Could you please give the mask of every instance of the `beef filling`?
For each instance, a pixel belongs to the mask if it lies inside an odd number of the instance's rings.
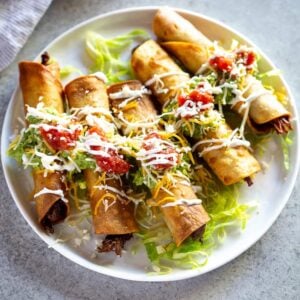
[[[102,243],[102,245],[97,248],[97,251],[100,253],[105,252],[109,252],[114,251],[116,254],[117,255],[121,256],[122,250],[123,249],[126,242],[127,241],[131,239],[132,235],[133,234],[126,234],[122,235],[107,235]]]
[[[65,219],[67,215],[67,207],[64,201],[60,200],[58,200],[50,209],[44,218],[42,219],[41,224],[45,231],[49,233],[53,233],[54,232],[53,225]]]

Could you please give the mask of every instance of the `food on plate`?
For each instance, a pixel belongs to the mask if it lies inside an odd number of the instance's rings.
[[[52,130],[48,125],[40,124],[40,126],[36,126],[34,120],[37,117],[34,113],[35,108],[42,105],[50,110],[56,110],[59,112],[63,112],[63,90],[59,76],[59,68],[58,64],[50,59],[47,53],[42,54],[42,63],[27,61],[19,62],[20,81],[20,85],[23,97],[27,124],[27,129],[23,129],[20,136],[15,139],[11,145],[9,151],[10,155],[15,157],[26,166],[33,166],[34,191],[33,200],[35,201],[38,220],[42,227],[49,232],[53,232],[53,225],[57,224],[65,219],[69,213],[69,204],[66,195],[66,181],[65,174],[59,170],[54,170],[48,171],[42,163],[33,161],[34,153],[43,159],[43,155],[40,151],[41,148],[47,148],[47,151],[56,151],[47,142],[48,137]],[[38,132],[42,136],[38,142],[35,137]],[[26,140],[27,144],[22,142]]]
[[[279,134],[286,133],[292,129],[290,121],[290,114],[283,104],[279,101],[274,93],[264,87],[261,81],[256,78],[257,72],[257,55],[253,49],[245,46],[233,45],[232,49],[228,50],[224,50],[218,43],[214,43],[204,36],[198,28],[194,27],[191,23],[175,12],[167,8],[158,11],[153,20],[153,28],[163,47],[170,53],[180,60],[187,70],[193,74],[201,76],[210,74],[215,77],[213,81],[213,85],[215,89],[219,89],[218,94],[219,101],[221,105],[230,105],[233,110],[240,114],[243,118],[242,128],[245,124],[246,120],[250,128],[259,133],[264,133],[274,130]]]
[[[150,87],[153,92],[164,106],[164,112],[171,116],[172,121],[177,131],[181,131],[193,138],[194,142],[193,149],[204,159],[219,178],[224,184],[229,185],[239,182],[244,179],[251,185],[251,176],[260,171],[260,166],[258,162],[248,150],[250,143],[237,137],[237,131],[232,131],[225,121],[221,114],[214,109],[214,104],[213,89],[207,81],[197,82],[193,79],[189,81],[189,76],[181,70],[162,48],[154,40],[148,40],[135,49],[132,56],[132,66],[136,75],[145,85]],[[205,87],[209,84],[209,88]]]
[[[130,238],[132,234],[138,230],[133,211],[134,207],[132,202],[127,199],[122,187],[122,181],[120,175],[128,172],[130,165],[118,155],[113,144],[109,142],[110,135],[114,135],[116,130],[113,125],[109,110],[109,106],[108,97],[106,91],[106,86],[102,79],[94,75],[90,75],[77,78],[66,85],[65,92],[70,109],[75,109],[78,118],[82,118],[81,123],[85,128],[84,138],[88,143],[92,154],[95,158],[99,168],[97,169],[89,168],[84,170],[84,176],[86,181],[89,201],[91,206],[93,225],[96,234],[105,234],[106,237],[98,251],[103,252],[115,251],[119,256],[125,242]]]
[[[155,15],[153,19],[152,26],[153,31],[158,38],[163,41],[171,41],[169,40],[178,41],[184,41],[188,40],[194,43],[206,45],[210,45],[210,40],[198,30],[188,21],[179,15],[173,10],[169,8],[165,7],[166,8],[159,9]]]
[[[86,75],[76,67],[69,65],[60,70],[57,62],[46,53],[42,54],[42,62],[21,62],[19,66],[21,87],[26,113],[24,127],[10,145],[8,154],[25,168],[32,168],[34,186],[33,197],[35,201],[38,221],[47,232],[53,232],[53,225],[62,222],[55,229],[55,242],[64,242],[81,250],[91,249],[91,259],[100,263],[110,257],[106,252],[114,252],[119,256],[127,252],[124,259],[140,250],[143,245],[150,263],[148,270],[160,274],[168,273],[175,267],[193,269],[205,265],[209,256],[222,242],[233,226],[244,228],[254,204],[240,202],[240,188],[244,180],[250,187],[254,177],[266,164],[257,160],[257,149],[264,152],[264,139],[270,135],[261,134],[275,131],[281,135],[285,169],[289,168],[289,154],[291,115],[277,96],[276,92],[265,85],[261,78],[266,75],[259,72],[258,55],[253,49],[234,42],[228,51],[208,38],[191,23],[170,9],[160,9],[153,18],[153,30],[159,42],[149,39],[150,34],[139,28],[111,39],[89,31],[84,45],[91,62],[90,74]],[[60,72],[65,78],[74,72],[83,75],[72,80],[63,89],[60,79]],[[259,176],[255,183],[260,185]]]
[[[152,121],[158,118],[156,111],[149,96],[149,91],[138,81],[132,80],[111,85],[108,90],[111,106],[116,117],[126,122],[127,128],[124,128],[123,133],[128,136],[138,134],[141,141],[139,144],[139,151],[134,155],[136,160],[140,161],[139,168],[143,171],[143,176],[152,178],[153,183],[149,180],[148,186],[151,192],[155,206],[160,206],[166,223],[170,231],[177,246],[178,246],[191,235],[197,238],[201,237],[209,217],[202,205],[202,201],[197,197],[192,188],[192,185],[188,176],[181,172],[180,167],[189,168],[189,164],[184,160],[183,156],[182,149],[174,144],[171,139],[167,139],[165,133],[161,133],[162,129]],[[153,125],[151,127],[147,126],[151,120]],[[137,129],[143,129],[142,133]],[[132,126],[130,131],[126,130]]]

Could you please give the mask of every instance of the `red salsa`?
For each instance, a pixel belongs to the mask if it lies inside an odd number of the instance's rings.
[[[250,51],[244,50],[239,50],[236,54],[236,55],[237,60],[242,60],[242,63],[246,66],[250,66],[255,62],[256,58],[255,53],[253,51],[249,50]]]
[[[109,156],[98,155],[94,155],[94,157],[98,166],[104,171],[109,173],[122,174],[126,173],[129,171],[130,165],[123,159],[122,159],[115,149],[108,149],[107,153]],[[100,129],[96,127],[92,127],[92,128],[88,130],[89,134],[95,133],[100,136],[103,141],[107,141],[104,132]],[[92,151],[93,150],[101,150],[101,146],[95,145],[97,146],[91,146]]]
[[[45,141],[52,149],[56,151],[69,150],[75,147],[75,142],[78,138],[80,134],[80,130],[78,129],[72,132],[68,130],[63,130],[52,127],[47,130],[45,128],[41,127],[40,132],[42,136]]]
[[[230,72],[232,70],[233,66],[233,62],[231,58],[229,58],[222,56],[215,56],[209,60],[209,64],[218,71],[226,72]]]
[[[206,104],[212,103],[214,102],[214,98],[213,97],[210,93],[206,92],[202,92],[202,91],[198,89],[196,89],[189,93],[189,95],[180,95],[178,98],[178,102],[179,106],[182,106],[187,100],[191,100],[196,103],[199,102],[200,102],[205,105]]]

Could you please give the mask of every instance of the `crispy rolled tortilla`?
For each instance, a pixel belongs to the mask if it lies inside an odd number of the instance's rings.
[[[260,166],[258,162],[250,153],[245,147],[241,146],[235,147],[226,147],[219,149],[210,151],[204,154],[203,153],[203,157],[213,171],[218,177],[225,185],[230,185],[241,181],[245,179],[248,184],[249,185],[253,184],[251,182],[250,176],[260,171]],[[232,134],[232,130],[226,123],[222,123],[216,130],[207,132],[205,139],[218,139],[227,138]],[[213,146],[213,143],[209,143],[204,145],[200,145],[196,148],[196,152],[200,153],[207,147]]]
[[[26,113],[26,106],[35,107],[41,102],[45,104],[43,105],[48,108],[54,108],[59,113],[64,113],[63,100],[63,89],[56,71],[58,64],[54,62],[48,66],[43,65],[40,63],[27,61],[19,62],[20,84],[23,96],[25,108]]]
[[[100,189],[96,187],[99,183],[100,174],[88,168],[84,173],[88,189],[88,196],[90,201],[92,212],[94,229],[96,234],[119,235],[130,234],[138,230],[134,217],[134,207],[133,203],[128,201],[113,191],[104,189]],[[65,87],[65,91],[69,104],[70,108],[81,108],[87,106],[109,109],[108,97],[106,91],[106,87],[103,81],[94,75],[80,77],[72,81]],[[121,191],[122,188],[118,179],[115,179],[106,175],[105,182],[104,184],[117,190]],[[104,201],[107,201],[108,205],[111,205],[107,210]]]
[[[112,109],[115,116],[117,117],[118,113],[122,111],[124,119],[129,122],[137,122],[141,121],[141,120],[145,122],[150,121],[150,122],[154,120],[157,114],[157,112],[151,100],[149,102],[149,98],[144,95],[141,97],[137,97],[137,98],[133,106],[129,103],[122,108],[119,108],[119,105],[123,103],[126,98],[119,98],[113,99],[109,97],[109,104]],[[122,82],[109,86],[107,91],[109,96],[112,93],[117,93],[122,92],[123,87],[127,87],[131,90],[141,90],[142,86],[139,80],[130,80]],[[121,129],[124,135],[126,133],[127,125],[122,123],[121,124]]]
[[[207,46],[211,44],[210,40],[205,36],[198,30],[188,21],[182,17],[170,8],[161,8],[155,15],[153,20],[152,27],[155,34],[159,40],[164,41],[191,41],[195,43]]]
[[[138,47],[135,50],[132,55],[131,62],[132,67],[134,71],[137,76],[144,84],[148,85],[147,81],[154,79],[153,75],[168,75],[161,78],[160,79],[163,84],[163,88],[160,88],[159,84],[157,81],[149,85],[153,93],[162,105],[167,102],[170,98],[174,97],[178,90],[182,82],[186,82],[189,78],[188,74],[184,73],[176,63],[170,58],[166,52],[162,50],[156,42],[152,40],[148,40]],[[169,89],[167,91],[163,91],[164,87]]]
[[[209,217],[205,210],[201,204],[191,206],[185,205],[181,205],[168,207],[161,207],[165,221],[170,231],[177,246],[178,246],[187,238],[204,226],[209,221]],[[127,98],[110,99],[110,103],[115,114],[117,116],[119,111],[122,110],[123,116],[128,122],[132,121],[132,116],[134,116],[134,121],[136,122],[151,118],[151,119],[155,119],[157,113],[149,96],[144,93],[136,102],[135,106],[129,109],[123,109],[118,106]],[[174,194],[174,201],[181,199],[196,199],[197,197],[190,186],[183,185],[178,182],[169,190]],[[108,89],[108,94],[111,95],[122,91],[125,86],[132,90],[142,90],[142,85],[139,81],[133,80],[111,85]],[[156,202],[160,202],[165,198],[171,195],[161,189],[155,199]],[[123,129],[123,133],[126,134],[126,130]]]
[[[193,74],[196,74],[203,64],[208,62],[209,55],[208,48],[204,46],[198,44],[185,42],[175,41],[165,42],[159,44],[167,51],[167,52],[171,54],[179,60],[187,70]]]
[[[290,122],[290,113],[286,109],[277,99],[275,95],[265,89],[261,82],[252,76],[250,75],[246,77],[245,84],[248,87],[243,96],[246,99],[254,94],[258,95],[250,104],[250,108],[247,121],[249,127],[253,129],[256,133],[264,133],[268,132],[274,128],[278,134],[285,133],[292,129]],[[242,115],[244,115],[245,111],[246,110],[241,108],[242,102],[239,102],[232,108],[236,111]]]
[[[35,198],[36,205],[36,209],[38,216],[38,220],[41,225],[46,229],[52,232],[53,225],[65,219],[69,212],[69,204],[62,200],[61,197],[55,194],[47,193],[48,194],[43,194]],[[65,191],[65,179],[63,174],[59,172],[49,172],[45,177],[43,170],[38,171],[33,171],[33,177],[35,186],[34,187],[34,194],[38,193],[45,188],[52,190],[60,190]]]
[[[133,203],[127,203],[126,199],[122,199],[117,198],[113,192],[102,189],[95,188],[96,185],[99,185],[99,174],[93,170],[87,169],[84,173],[85,178],[87,183],[88,191],[91,207],[93,218],[93,222],[95,233],[99,234],[114,235],[120,235],[132,233],[138,231],[137,226],[134,218],[133,209]],[[105,184],[118,190],[122,190],[119,181],[115,179],[107,178]],[[98,206],[99,199],[107,199],[110,205],[114,199],[112,196],[115,196],[117,200],[116,199],[115,203],[106,211],[103,202]]]
[[[203,41],[198,37],[205,36],[192,24],[175,12],[168,9],[162,9],[158,11],[153,20],[153,25],[154,31],[158,38],[165,42],[161,44],[167,51],[181,61],[184,66],[193,74],[197,73],[201,66],[208,61],[209,55],[209,47],[212,43],[206,36]],[[245,93],[244,98],[247,98],[250,94],[255,95],[259,95],[255,100],[250,103],[250,109],[247,118],[247,123],[251,129],[258,133],[266,133],[273,129],[279,134],[287,132],[292,129],[290,122],[290,114],[287,110],[278,100],[275,95],[269,94],[260,81],[249,75],[247,79],[253,82],[250,87]],[[242,101],[233,107],[234,110],[243,116],[246,110],[239,110]],[[192,34],[187,34],[188,31]]]
[[[28,61],[19,62],[20,85],[23,96],[25,112],[27,112],[27,106],[36,107],[39,103],[43,103],[45,107],[56,109],[58,113],[63,113],[63,90],[59,76],[59,65],[55,62],[51,62],[47,61],[43,61],[44,64]],[[39,223],[42,225],[45,230],[51,233],[53,232],[53,226],[66,218],[69,212],[69,204],[63,201],[59,195],[47,193],[35,197],[36,209]],[[62,190],[65,194],[65,188],[64,177],[62,173],[56,172],[53,173],[49,172],[44,176],[43,170],[33,170],[33,175],[35,190],[35,194],[46,188],[53,190]]]
[[[165,104],[174,95],[176,95],[177,90],[173,88],[173,84],[177,85],[185,82],[189,79],[185,74],[156,42],[152,41],[147,41],[137,48],[132,55],[132,66],[136,75],[142,82],[146,82],[156,74],[160,75],[169,72],[176,70],[178,73],[182,72],[182,76],[179,75],[169,76],[174,78],[168,81],[163,78],[162,79],[165,88],[172,90],[172,94],[165,94],[170,97],[166,97],[160,98],[160,103]],[[226,185],[236,183],[244,179],[248,180],[253,175],[260,170],[260,166],[257,161],[245,147],[237,147],[233,148],[227,148],[215,150],[202,155],[204,159],[222,182]],[[204,139],[221,138],[230,135],[231,130],[226,124],[224,127],[207,133]],[[150,86],[150,87],[155,95],[155,85]],[[232,171],[232,167],[234,164],[234,171]],[[155,62],[155,64],[151,64],[150,62]]]

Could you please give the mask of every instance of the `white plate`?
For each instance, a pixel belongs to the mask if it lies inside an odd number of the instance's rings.
[[[10,191],[21,213],[33,229],[47,244],[51,244],[54,249],[69,259],[85,267],[100,273],[121,278],[140,281],[167,281],[183,279],[199,275],[212,270],[228,262],[238,256],[252,245],[267,231],[278,216],[286,203],[292,191],[299,166],[299,124],[294,123],[294,143],[290,150],[291,166],[290,172],[286,173],[283,168],[281,148],[275,138],[269,145],[267,161],[271,160],[270,167],[266,174],[260,174],[256,177],[254,186],[250,188],[243,187],[241,201],[245,202],[258,199],[259,205],[258,212],[253,215],[249,222],[245,231],[229,235],[225,242],[211,255],[206,266],[198,270],[174,270],[172,274],[150,276],[146,274],[145,268],[148,264],[146,256],[143,251],[135,257],[127,253],[121,258],[108,257],[95,259],[90,258],[91,251],[88,247],[82,248],[75,248],[70,244],[53,244],[54,239],[43,232],[37,224],[35,211],[29,200],[29,196],[32,189],[32,180],[29,174],[16,165],[17,164],[5,154],[9,144],[9,138],[13,135],[19,116],[23,117],[23,104],[19,88],[17,88],[9,104],[3,125],[1,153],[4,172]],[[84,45],[85,33],[90,30],[95,31],[107,37],[115,36],[135,28],[144,28],[150,31],[152,19],[158,7],[148,7],[122,10],[98,16],[76,26],[53,41],[46,49],[53,56],[57,59],[61,66],[72,65],[86,72],[89,61],[85,53]],[[233,38],[238,40],[245,44],[254,45],[240,34],[221,23],[199,14],[177,9],[185,17],[201,28],[202,32],[211,39],[230,43]],[[292,104],[291,110],[295,118],[297,118],[294,100],[286,83],[282,77],[278,77],[273,83],[276,88],[285,87]],[[263,53],[259,51],[262,56],[261,70],[268,70],[275,67]]]

